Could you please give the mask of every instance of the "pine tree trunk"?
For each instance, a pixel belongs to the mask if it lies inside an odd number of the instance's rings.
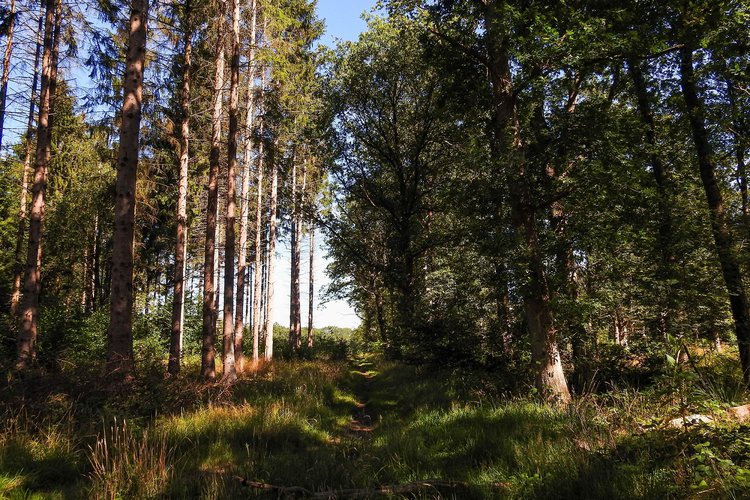
[[[47,172],[51,155],[51,134],[50,111],[53,87],[52,81],[56,73],[52,70],[56,62],[54,56],[54,34],[57,25],[61,20],[55,15],[56,7],[59,0],[46,0],[43,49],[40,106],[37,134],[36,157],[32,190],[32,199],[24,290],[21,323],[17,346],[17,357],[16,368],[20,370],[27,369],[36,359],[36,349],[39,297],[41,286],[42,225],[45,205],[44,197],[46,186]]]
[[[263,267],[263,253],[262,249],[264,229],[262,217],[263,211],[263,205],[264,159],[263,155],[264,151],[264,143],[263,136],[264,124],[261,117],[260,132],[260,137],[257,167],[257,172],[255,228],[255,271],[253,277],[253,298],[252,315],[253,349],[252,354],[254,363],[258,362],[260,355],[260,332],[262,321],[263,278],[264,274]]]
[[[25,149],[18,218],[18,227],[15,252],[16,260],[13,289],[11,297],[10,309],[12,317],[16,318],[19,309],[24,268],[24,241],[27,237],[26,228],[28,213],[28,200],[29,178],[31,171],[31,163],[34,131],[33,133],[35,103],[37,96],[39,73],[39,63],[41,56],[45,16],[43,10],[39,17],[37,35],[29,109],[25,142]]]
[[[224,285],[223,324],[223,374],[222,379],[226,382],[231,382],[237,379],[235,360],[234,325],[234,300],[236,237],[236,180],[239,122],[239,90],[240,36],[239,31],[240,13],[239,0],[231,0],[232,24],[232,43],[229,118],[227,180],[225,231],[225,262]]]
[[[735,244],[719,185],[716,176],[716,167],[704,119],[702,104],[698,95],[696,80],[693,67],[693,48],[686,46],[680,50],[681,57],[680,64],[681,84],[686,108],[697,153],[700,173],[710,212],[711,226],[724,279],[728,291],[738,344],[744,380],[746,384],[750,384],[750,311],[739,264],[735,251]]]
[[[181,116],[180,133],[179,177],[178,186],[177,221],[175,255],[174,286],[168,372],[176,375],[180,370],[183,345],[184,316],[185,302],[185,278],[187,251],[187,235],[188,231],[187,208],[187,203],[189,179],[189,150],[191,109],[190,105],[191,83],[192,30],[191,19],[191,0],[186,0],[184,8],[184,26],[183,43],[184,47],[182,85],[180,100],[180,112]]]
[[[495,149],[494,154],[498,160],[508,164],[508,185],[513,223],[517,234],[523,246],[523,253],[529,273],[524,292],[524,297],[527,325],[531,339],[533,364],[537,389],[543,397],[569,402],[570,396],[559,353],[541,246],[538,235],[538,225],[531,195],[529,175],[521,133],[521,127],[507,49],[507,34],[501,31],[502,23],[501,2],[493,2],[485,7],[485,24],[487,32],[489,62],[488,67],[494,102]],[[498,155],[506,153],[509,157],[503,158]]]
[[[218,23],[214,81],[214,98],[212,118],[212,134],[210,156],[204,254],[203,283],[203,300],[202,351],[201,372],[203,377],[207,379],[215,379],[215,348],[217,307],[216,302],[216,283],[215,274],[216,268],[218,196],[218,185],[221,147],[222,123],[224,92],[224,66],[225,62],[224,37],[225,23],[220,19]]]
[[[252,161],[252,153],[253,143],[252,138],[255,108],[254,104],[255,84],[255,54],[257,13],[256,0],[251,0],[250,8],[252,13],[251,30],[251,41],[249,57],[248,84],[246,113],[244,155],[241,194],[242,203],[241,208],[237,283],[237,295],[235,309],[234,343],[236,371],[240,373],[244,372],[244,352],[243,343],[245,318],[244,313],[245,298],[247,285],[247,261],[250,197],[250,176]]]
[[[292,173],[292,188],[291,199],[292,205],[291,228],[290,234],[291,244],[290,259],[291,257],[290,282],[290,321],[289,342],[292,352],[298,352],[300,333],[299,315],[300,307],[300,266],[299,259],[300,253],[298,215],[299,210],[298,199],[298,193],[297,170],[296,162],[293,158]]]
[[[3,69],[0,84],[0,150],[2,152],[3,136],[8,86],[11,64],[12,54],[14,46],[14,33],[16,13],[15,5],[15,0],[10,0],[10,22],[8,28],[6,47],[3,59]],[[33,92],[32,94],[32,103],[33,101]]]
[[[308,349],[312,349],[314,345],[313,330],[314,300],[315,296],[314,279],[314,259],[315,237],[315,227],[314,223],[310,223],[308,231],[309,231],[309,277],[308,300],[308,318],[307,345]]]
[[[266,306],[267,309],[265,321],[265,358],[268,362],[273,359],[273,328],[274,324],[273,320],[274,282],[275,254],[277,231],[277,223],[276,225],[277,211],[278,175],[278,167],[276,163],[276,159],[272,157],[271,166],[271,185],[270,198],[269,221],[269,235],[267,255],[268,262],[267,269]],[[277,154],[278,148],[277,143],[273,155]]]
[[[137,169],[139,153],[140,126],[142,109],[143,74],[146,52],[148,0],[133,0],[131,6],[126,71],[124,78],[124,98],[121,116],[120,141],[117,166],[116,197],[112,258],[112,268],[110,318],[107,341],[107,355],[108,373],[129,378],[134,372],[132,327],[134,294],[133,277]]]

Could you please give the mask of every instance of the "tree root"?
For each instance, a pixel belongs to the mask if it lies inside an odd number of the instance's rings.
[[[293,486],[279,486],[251,481],[237,476],[235,478],[243,487],[275,493],[280,498],[338,499],[368,498],[376,496],[395,495],[404,495],[418,492],[425,489],[444,490],[469,487],[464,483],[436,480],[427,480],[398,485],[390,485],[359,489],[344,489],[314,492],[303,487]]]

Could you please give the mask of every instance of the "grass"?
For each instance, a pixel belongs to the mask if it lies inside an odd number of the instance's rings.
[[[690,390],[679,396],[667,389],[686,386],[670,379],[643,391],[611,388],[605,394],[583,397],[564,410],[538,403],[533,398],[504,394],[504,384],[490,373],[402,365],[367,356],[350,361],[281,361],[244,376],[232,388],[199,382],[194,362],[178,377],[164,380],[157,366],[128,387],[117,389],[101,386],[94,373],[12,382],[2,396],[4,414],[0,439],[0,498],[256,498],[259,494],[242,485],[238,478],[282,486],[297,486],[313,491],[371,488],[437,479],[454,482],[454,488],[428,488],[413,492],[408,498],[632,498],[741,497],[750,485],[750,438],[746,438],[748,428],[729,423],[688,432],[668,429],[662,421],[680,411],[707,406],[705,392]],[[728,396],[733,402],[744,395],[733,392]]]

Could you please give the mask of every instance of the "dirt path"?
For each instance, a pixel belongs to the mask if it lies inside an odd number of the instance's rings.
[[[352,366],[353,388],[357,399],[350,424],[349,429],[352,433],[360,437],[365,437],[369,438],[371,434],[375,429],[375,424],[378,419],[377,415],[373,414],[373,409],[370,405],[370,398],[372,382],[379,374],[372,369],[374,365],[365,356],[352,360]]]

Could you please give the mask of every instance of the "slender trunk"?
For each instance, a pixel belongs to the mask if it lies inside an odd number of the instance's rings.
[[[25,148],[18,218],[19,222],[16,243],[16,263],[13,289],[10,308],[12,317],[17,317],[21,296],[21,289],[24,267],[24,241],[27,237],[26,230],[26,225],[28,213],[28,200],[29,178],[31,171],[32,147],[35,103],[39,77],[39,64],[42,48],[42,39],[45,17],[43,12],[39,15],[33,74],[25,143]]]
[[[236,380],[234,329],[234,302],[236,235],[236,179],[239,123],[239,109],[240,35],[239,31],[240,13],[239,0],[231,0],[232,22],[232,43],[229,116],[227,180],[225,231],[225,261],[224,284],[223,325],[223,381],[230,382]]]
[[[298,201],[298,193],[297,170],[296,161],[293,160],[292,173],[292,191],[291,195],[292,203],[291,230],[291,247],[290,256],[291,260],[290,281],[290,320],[289,341],[292,352],[297,352],[301,333],[299,320],[300,302],[300,266],[299,259],[300,253],[298,215],[299,208]]]
[[[142,106],[143,74],[146,53],[148,0],[132,0],[126,70],[124,78],[124,98],[121,116],[120,141],[116,187],[116,198],[113,242],[110,317],[107,341],[107,357],[108,371],[128,378],[134,372],[132,331],[134,294],[133,279],[135,214],[136,204],[136,186]]]
[[[180,137],[179,174],[177,214],[174,280],[174,289],[172,309],[172,318],[168,370],[169,374],[177,374],[180,370],[183,342],[185,290],[185,278],[187,251],[187,234],[188,230],[187,209],[187,203],[189,179],[189,151],[191,110],[190,105],[191,81],[192,32],[191,19],[191,2],[187,0],[184,7],[185,24],[183,37],[184,51],[182,83],[180,102],[180,112],[181,116]]]
[[[307,345],[308,349],[312,349],[314,344],[313,333],[314,297],[315,299],[314,276],[314,259],[315,237],[315,227],[314,223],[310,223],[308,231],[309,231],[309,277],[308,300],[308,318]]]
[[[509,165],[508,179],[512,218],[517,234],[522,243],[529,274],[529,278],[524,291],[524,296],[527,324],[531,339],[532,355],[537,388],[543,396],[566,402],[570,401],[570,395],[562,366],[551,307],[544,263],[538,235],[538,227],[530,188],[520,122],[507,49],[507,35],[501,31],[501,6],[492,2],[485,10],[489,61],[488,69],[493,92],[494,106],[495,142],[503,147],[496,147],[494,154],[500,162],[499,151],[508,152],[510,157],[501,159]]]
[[[264,272],[263,271],[263,253],[262,249],[264,229],[262,217],[263,213],[263,190],[264,174],[263,167],[264,163],[263,154],[264,145],[263,134],[264,124],[261,120],[260,129],[261,132],[260,137],[257,167],[256,205],[255,224],[255,271],[253,277],[253,298],[252,315],[253,347],[252,355],[254,363],[258,361],[260,354],[259,350],[260,346],[260,330],[262,322],[262,315],[261,310],[263,294],[262,288]]]
[[[255,84],[255,54],[257,13],[256,0],[251,0],[252,23],[251,28],[251,43],[249,57],[248,85],[246,111],[244,155],[242,178],[241,196],[242,202],[240,224],[237,288],[237,294],[235,310],[234,340],[235,360],[236,370],[241,374],[244,370],[244,351],[243,347],[244,327],[244,310],[248,267],[247,262],[248,233],[250,201],[250,176],[252,160],[252,152],[253,144],[252,137],[255,109],[254,104]]]
[[[14,33],[16,13],[16,5],[15,0],[10,0],[10,22],[8,28],[6,47],[3,60],[3,70],[0,85],[0,151],[2,151],[3,136],[7,96],[8,84],[10,72],[12,54],[14,46]],[[31,99],[33,103],[33,92]]]
[[[645,76],[639,62],[631,60],[628,64],[629,71],[633,81],[640,118],[645,128],[646,143],[650,151],[650,161],[657,187],[659,222],[657,245],[660,253],[659,267],[657,271],[657,278],[667,287],[664,291],[658,321],[660,333],[663,337],[669,332],[671,319],[675,307],[673,295],[669,289],[670,283],[674,278],[674,264],[675,258],[673,250],[672,192],[670,174],[659,153],[656,131],[656,125],[651,104],[652,98],[649,92]]]
[[[51,155],[50,134],[50,108],[53,97],[52,93],[53,65],[57,63],[54,59],[54,38],[55,24],[61,20],[55,16],[57,0],[45,0],[45,23],[43,49],[40,107],[37,135],[36,156],[32,189],[32,198],[24,291],[22,309],[22,317],[17,346],[17,357],[16,368],[20,370],[28,368],[36,359],[36,349],[39,296],[41,285],[42,226],[45,204],[44,196],[46,187],[47,171]]]
[[[680,71],[683,95],[697,153],[700,173],[710,212],[711,226],[723,275],[728,292],[734,321],[744,379],[746,384],[750,384],[750,311],[739,264],[735,252],[735,244],[719,185],[716,176],[716,169],[704,119],[702,104],[699,98],[693,66],[693,49],[686,45],[681,51]]]
[[[204,254],[203,316],[202,337],[202,376],[207,379],[215,379],[215,347],[217,310],[215,289],[216,281],[215,277],[216,265],[216,242],[218,203],[218,186],[222,128],[223,103],[224,95],[224,61],[225,57],[224,42],[224,23],[220,19],[218,23],[214,83],[214,98],[212,120],[212,133],[209,171]]]
[[[271,185],[270,198],[269,221],[269,228],[267,278],[266,301],[267,311],[265,321],[265,334],[266,338],[265,353],[265,358],[269,361],[273,359],[273,328],[274,324],[273,319],[274,283],[275,252],[277,227],[276,223],[277,213],[278,172],[278,168],[275,158],[272,158],[271,165]],[[274,152],[274,157],[277,153],[278,143]]]

